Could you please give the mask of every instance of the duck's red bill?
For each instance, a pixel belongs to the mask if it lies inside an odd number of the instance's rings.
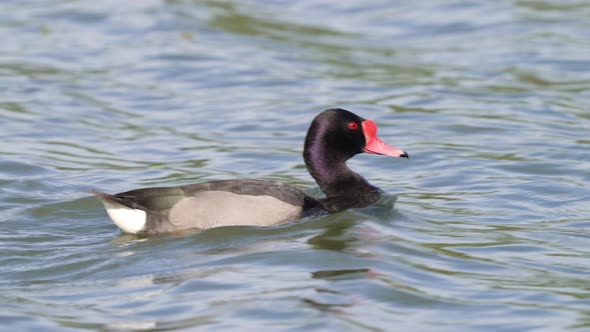
[[[409,158],[409,155],[404,150],[388,145],[384,143],[376,136],[377,130],[377,126],[372,120],[366,120],[362,122],[363,131],[365,138],[365,146],[363,150],[365,153],[374,154],[385,155],[393,157],[402,157]]]

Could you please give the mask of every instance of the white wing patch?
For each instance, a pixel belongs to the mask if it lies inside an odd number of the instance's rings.
[[[251,195],[240,195],[224,191],[204,191],[179,201],[171,210],[169,216],[170,222],[180,229],[196,228],[205,229],[224,226],[248,225],[257,226],[267,226],[281,224],[294,219],[302,212],[302,207],[289,204],[274,197],[266,195],[257,196]]]
[[[145,228],[146,220],[146,212],[142,210],[129,208],[123,205],[101,200],[103,203],[111,220],[125,233],[136,234],[141,231]]]

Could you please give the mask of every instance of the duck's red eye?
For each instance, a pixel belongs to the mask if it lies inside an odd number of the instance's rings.
[[[357,123],[352,121],[353,122],[349,122],[348,127],[348,128],[352,130],[356,130],[358,128],[358,124]]]

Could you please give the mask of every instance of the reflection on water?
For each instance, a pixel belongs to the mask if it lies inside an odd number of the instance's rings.
[[[190,1],[85,2],[54,0],[31,6],[13,1],[0,2],[0,251],[0,318],[12,330],[160,330],[195,329],[248,330],[263,326],[278,330],[377,330],[460,331],[587,330],[590,326],[588,243],[590,182],[588,151],[590,63],[590,5],[583,1],[423,2],[391,3],[375,1],[322,2]],[[348,165],[387,193],[378,205],[329,215],[310,216],[299,222],[271,228],[231,227],[192,234],[144,238],[120,234],[88,189],[118,192],[139,187],[176,185],[217,179],[264,178],[288,182],[316,195],[320,193],[305,169],[301,154],[305,132],[316,113],[330,107],[346,107],[377,123],[382,140],[410,151],[410,161],[359,154]]]

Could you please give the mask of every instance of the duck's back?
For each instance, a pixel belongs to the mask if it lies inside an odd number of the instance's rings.
[[[129,217],[113,211],[129,213],[125,209],[146,213],[144,226],[140,230],[135,231],[138,227],[132,229],[128,228],[127,232],[153,234],[191,229],[206,229],[216,227],[242,225],[265,226],[282,224],[298,217],[306,210],[317,206],[317,201],[296,188],[280,182],[264,180],[223,180],[176,187],[148,188],[135,190],[119,193],[115,195],[97,194],[105,204],[113,221],[125,231],[125,220],[115,220]]]

